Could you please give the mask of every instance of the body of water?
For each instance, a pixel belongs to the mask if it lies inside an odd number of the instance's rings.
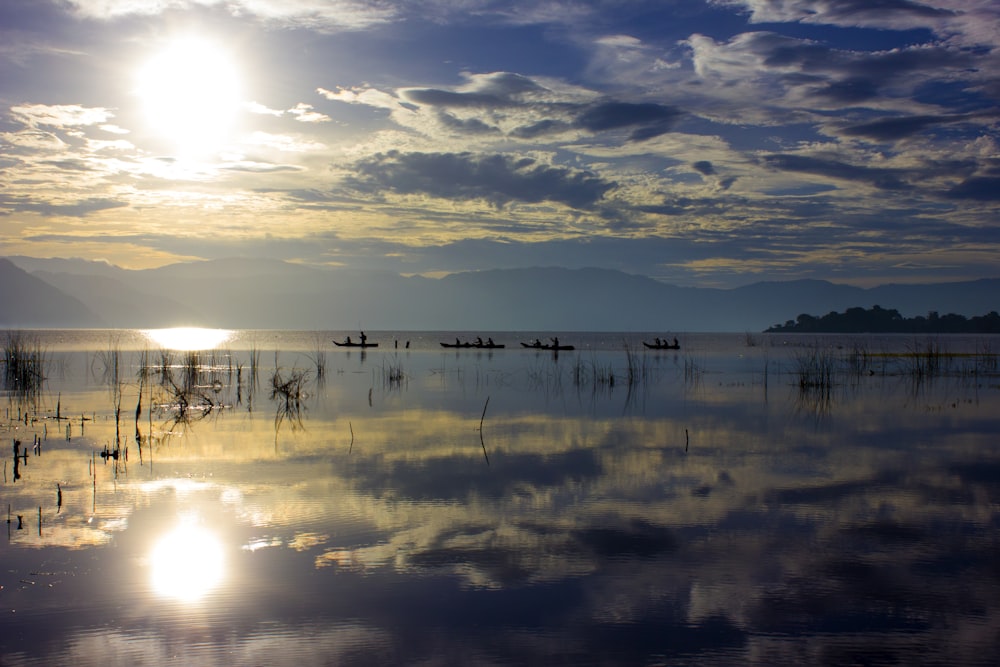
[[[488,332],[505,349],[443,349],[439,343],[474,339],[483,332],[366,332],[379,347],[363,350],[332,345],[360,332],[232,331],[211,339],[133,331],[39,331],[7,333],[1,430],[7,441],[0,501],[8,519],[0,549],[0,665],[473,665],[1000,664],[1000,338],[982,336],[814,336],[659,333]],[[552,352],[521,348],[520,342],[556,338],[573,351]],[[647,350],[653,336],[680,340],[680,350]]]

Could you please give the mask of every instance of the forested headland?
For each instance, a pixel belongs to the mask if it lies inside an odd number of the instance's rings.
[[[849,308],[842,313],[833,312],[820,316],[801,314],[794,320],[771,326],[765,332],[826,333],[970,333],[993,334],[1000,333],[1000,315],[994,310],[985,315],[969,317],[952,313],[941,315],[934,310],[923,316],[905,318],[896,309],[885,309],[876,305],[869,309],[858,307]]]

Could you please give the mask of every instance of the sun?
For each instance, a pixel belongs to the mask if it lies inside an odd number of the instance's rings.
[[[219,149],[232,133],[242,102],[241,83],[238,68],[233,58],[221,45],[202,38],[188,37],[177,39],[143,63],[137,70],[135,91],[141,103],[149,127],[176,154],[203,153]]]
[[[224,578],[225,564],[222,545],[212,533],[192,520],[186,520],[160,539],[154,546],[150,555],[151,578],[150,582],[154,591],[160,595],[186,602],[197,601],[219,585]]]

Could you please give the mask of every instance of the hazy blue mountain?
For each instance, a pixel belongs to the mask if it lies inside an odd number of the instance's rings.
[[[12,256],[7,258],[17,266],[27,272],[32,273],[40,271],[86,276],[97,275],[108,277],[116,277],[121,275],[124,269],[104,261],[87,260],[79,258],[36,258],[21,256]]]
[[[98,327],[104,325],[99,317],[80,301],[37,277],[28,273],[5,258],[0,258],[0,327],[11,328],[51,328],[71,325],[77,327]]]
[[[88,326],[151,327],[193,325],[235,328],[314,329],[444,329],[478,331],[559,330],[651,331],[665,334],[686,331],[759,331],[805,314],[820,315],[857,306],[895,308],[906,317],[925,315],[929,310],[973,316],[1000,309],[1000,279],[929,285],[890,285],[866,289],[813,280],[756,283],[733,290],[673,286],[645,277],[604,269],[531,268],[457,273],[441,279],[402,276],[386,272],[312,268],[269,259],[239,258],[175,264],[151,270],[126,270],[99,262],[16,258],[22,265],[34,267],[31,275],[6,262],[6,272],[16,272],[21,298],[4,302],[4,326],[25,326],[45,320],[45,326]],[[47,320],[38,314],[43,305]]]
[[[179,324],[196,324],[204,319],[204,313],[177,300],[156,292],[152,293],[135,288],[134,281],[127,278],[114,278],[96,274],[92,275],[38,271],[32,274],[85,304],[99,317],[105,327],[141,327],[155,328],[175,326]]]

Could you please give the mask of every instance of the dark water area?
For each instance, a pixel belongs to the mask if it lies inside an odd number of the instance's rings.
[[[531,332],[489,332],[505,349],[443,349],[439,343],[473,339],[482,332],[366,332],[375,349],[337,348],[332,342],[360,332],[233,331],[217,341],[159,341],[140,331],[38,331],[7,334],[0,433],[5,437],[0,506],[8,518],[0,549],[0,665],[546,665],[995,665],[1000,655],[1000,337]],[[44,371],[34,382],[15,382],[12,372],[33,354]],[[576,349],[557,353],[522,348],[520,342],[554,337]],[[679,339],[680,350],[647,350],[654,336]]]

